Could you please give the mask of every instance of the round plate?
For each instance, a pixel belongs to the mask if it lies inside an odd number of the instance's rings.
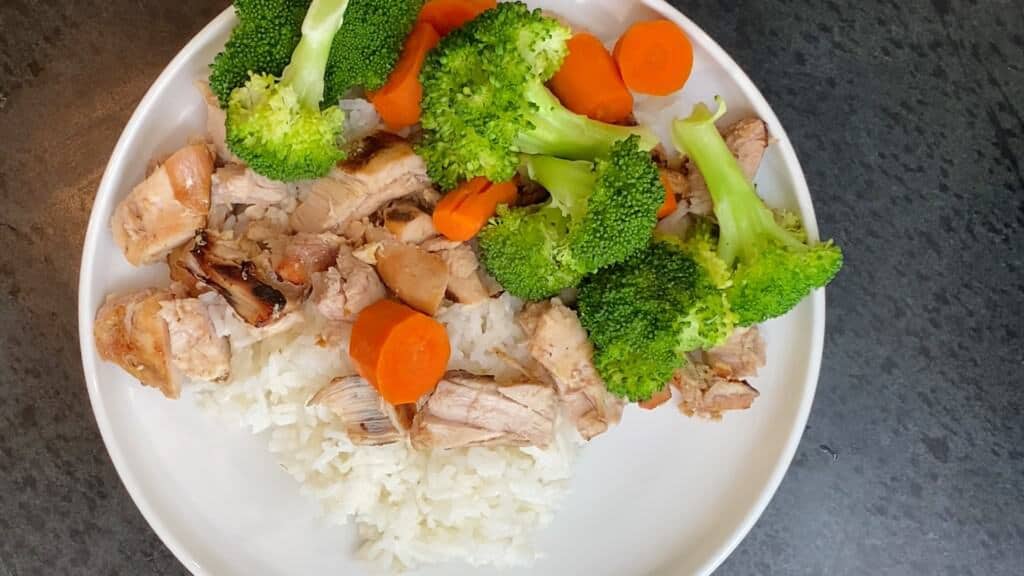
[[[155,390],[142,387],[116,366],[97,358],[92,327],[95,313],[108,293],[167,283],[164,267],[131,268],[113,242],[108,223],[115,204],[143,179],[149,159],[171,152],[204,130],[205,109],[192,81],[204,77],[236,21],[229,8],[199,33],[166,68],[139,104],[112,154],[95,201],[84,246],[80,280],[79,321],[84,370],[95,415],[112,460],[135,503],[163,541],[192,573],[213,575],[362,574],[368,569],[354,558],[355,528],[325,525],[318,517],[316,504],[299,494],[298,485],[276,464],[259,439],[202,413],[189,400],[167,401]],[[501,573],[542,575],[707,574],[720,564],[746,534],[770,500],[792,458],[810,410],[821,359],[825,312],[824,293],[820,290],[785,317],[769,322],[763,330],[768,346],[768,364],[753,383],[762,393],[750,411],[728,414],[719,424],[686,418],[669,405],[651,413],[629,407],[620,426],[590,442],[578,460],[571,493],[551,526],[539,532],[538,547],[547,556],[530,569]],[[754,113],[766,121],[774,138],[756,181],[769,205],[799,211],[812,238],[817,234],[810,196],[796,156],[776,116],[743,71],[698,27],[662,0],[533,0],[531,6],[551,9],[611,42],[633,21],[662,17],[676,21],[690,37],[695,49],[694,73],[682,93],[670,98],[641,100],[637,118],[658,127],[667,143],[670,119],[687,115],[694,103],[722,95],[731,108],[726,121]],[[470,572],[467,566],[446,566],[424,571],[438,574]]]

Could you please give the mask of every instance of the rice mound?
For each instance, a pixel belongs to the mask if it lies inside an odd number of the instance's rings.
[[[324,336],[330,329],[311,312],[305,318],[287,331],[256,342],[242,338],[232,344],[232,378],[226,383],[195,383],[192,389],[201,408],[236,422],[264,438],[281,465],[302,485],[302,491],[320,501],[327,521],[341,525],[354,518],[362,541],[357,555],[382,570],[399,571],[430,563],[461,561],[474,565],[514,566],[527,564],[536,558],[530,540],[537,527],[549,523],[565,493],[580,440],[571,426],[561,425],[550,448],[472,448],[424,452],[413,450],[407,441],[379,447],[353,446],[336,416],[326,408],[305,406],[308,399],[332,378],[355,373],[347,357],[347,335]],[[525,337],[513,317],[523,304],[509,295],[474,306],[453,305],[438,316],[447,327],[452,344],[451,368],[483,373],[509,374],[510,364],[492,351],[499,348],[511,359],[526,358]],[[218,331],[239,336],[247,329],[229,308],[212,306]]]

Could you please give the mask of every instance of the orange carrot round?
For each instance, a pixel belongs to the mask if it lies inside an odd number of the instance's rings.
[[[576,33],[568,42],[569,51],[560,69],[550,81],[550,87],[568,109],[602,122],[617,123],[628,120],[633,112],[633,98],[622,79],[615,61],[599,39],[590,33]]]
[[[434,388],[446,371],[450,353],[450,345],[445,327],[432,318],[392,300],[381,300],[363,310],[354,323],[349,348],[349,354],[359,374],[373,385],[384,400],[394,405],[413,403]]]
[[[499,205],[512,203],[517,198],[517,189],[515,180],[494,184],[482,177],[478,177],[464,183],[447,194],[436,206],[433,215],[434,227],[447,238],[457,241],[465,241],[473,238],[486,223],[496,212]]]
[[[657,213],[657,218],[661,219],[666,217],[673,213],[677,208],[678,204],[675,194],[671,185],[663,171],[660,175],[661,182],[665,190],[665,198],[663,203]]]
[[[496,7],[498,0],[431,0],[422,8],[418,20],[430,23],[442,37],[473,19],[486,10]]]
[[[639,93],[661,96],[668,95],[681,89],[690,76],[693,65],[693,48],[688,38],[677,25],[667,20],[657,20],[634,24],[620,38],[615,47],[613,55],[625,84],[632,90]]]
[[[440,37],[431,24],[424,22],[418,22],[408,36],[399,59],[386,84],[378,90],[369,93],[368,97],[385,123],[393,130],[399,130],[418,122],[421,114],[422,87],[419,80],[420,71],[427,54],[439,41]]]

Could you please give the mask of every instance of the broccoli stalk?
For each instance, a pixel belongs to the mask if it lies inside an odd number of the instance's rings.
[[[715,121],[725,114],[726,108],[721,98],[716,98],[718,109],[714,114],[704,104],[698,104],[689,118],[677,120],[672,127],[675,145],[696,164],[708,186],[719,227],[717,255],[732,273],[731,285],[727,290],[727,296],[741,326],[752,325],[786,313],[795,306],[814,289],[825,286],[835,277],[842,265],[843,257],[841,250],[830,242],[809,245],[791,230],[777,222],[774,215],[764,204],[744,174],[715,126]]]
[[[517,171],[520,153],[547,155],[568,159],[591,160],[608,153],[614,143],[636,134],[641,148],[648,151],[658,144],[658,139],[647,128],[615,126],[595,121],[567,110],[544,85],[558,70],[568,50],[567,43],[572,31],[556,20],[530,10],[519,1],[500,4],[444,38],[427,58],[421,76],[423,86],[422,119],[424,138],[419,151],[426,161],[432,178],[446,190],[477,175],[495,182],[509,180]]]
[[[336,105],[320,110],[324,92],[324,76],[333,39],[341,25],[349,0],[313,0],[302,23],[302,36],[279,80],[270,74],[253,73],[246,84],[232,92],[227,109],[226,131],[228,148],[258,173],[275,180],[291,181],[322,176],[345,154],[337,147],[344,121],[344,114]]]
[[[515,149],[525,154],[548,155],[566,159],[589,160],[607,154],[613,143],[637,134],[642,150],[651,150],[659,144],[657,137],[647,127],[630,127],[603,123],[573,112],[564,107],[555,95],[539,80],[530,81],[525,90],[525,97],[535,108],[528,118],[528,128],[520,132],[516,139]]]
[[[595,346],[595,365],[609,391],[632,401],[643,401],[664,387],[678,368],[685,364],[685,352],[713,347],[726,339],[734,327],[736,318],[722,289],[721,266],[712,253],[694,254],[699,245],[684,245],[677,240],[664,238],[656,240],[624,262],[604,269],[584,279],[580,286],[578,300],[581,321]]]
[[[525,164],[530,178],[545,187],[551,195],[550,201],[538,206],[502,210],[481,232],[480,245],[485,266],[509,292],[526,299],[539,299],[556,294],[562,289],[575,286],[583,276],[625,259],[648,243],[664,193],[657,170],[648,153],[639,148],[639,137],[633,136],[613,144],[607,156],[592,162],[567,160],[548,156],[525,157]]]

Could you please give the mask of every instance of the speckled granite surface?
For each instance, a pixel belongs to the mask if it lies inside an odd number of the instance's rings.
[[[848,2],[837,0],[681,0],[676,3],[722,44],[759,85],[787,128],[808,174],[822,230],[846,248],[848,266],[829,293],[828,337],[818,397],[795,462],[766,513],[719,574],[844,575],[881,574],[1015,575],[1024,572],[1024,106],[1024,4],[1018,0],[921,0]],[[184,571],[133,507],[108,459],[89,408],[79,361],[75,315],[78,259],[87,216],[104,163],[133,107],[163,66],[227,2],[135,0],[0,1],[0,345],[0,576],[67,574],[180,574]]]

